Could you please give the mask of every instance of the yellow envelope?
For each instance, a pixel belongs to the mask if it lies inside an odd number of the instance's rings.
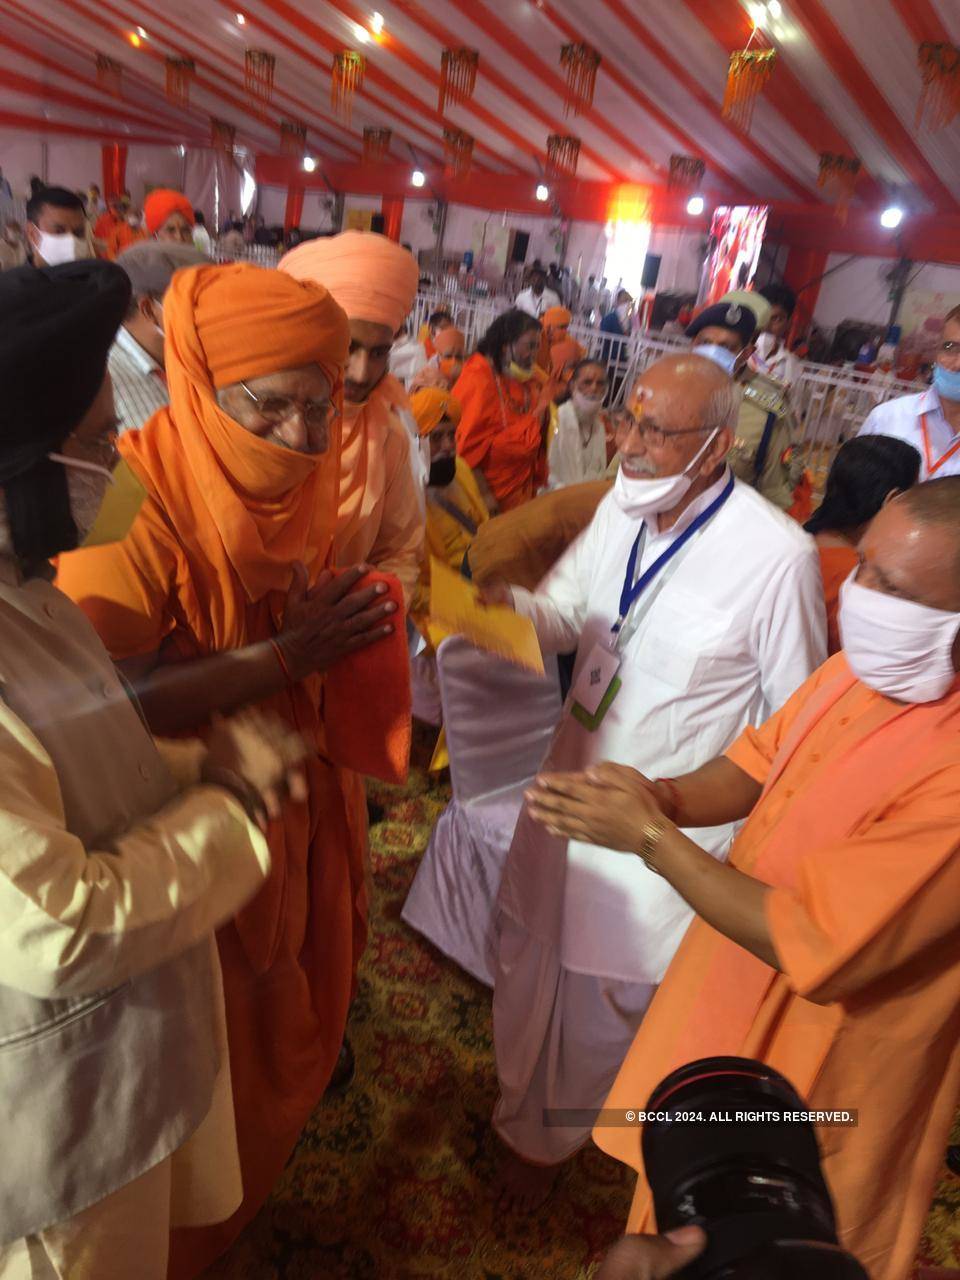
[[[440,628],[449,633],[461,635],[476,646],[525,669],[544,675],[544,664],[537,636],[531,621],[502,606],[485,607],[478,602],[478,589],[438,559],[431,558],[430,629]]]

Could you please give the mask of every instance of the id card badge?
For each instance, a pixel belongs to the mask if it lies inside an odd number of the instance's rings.
[[[592,650],[572,689],[573,700],[571,710],[573,717],[590,732],[595,731],[600,725],[621,687],[622,683],[618,676],[621,660],[620,655],[598,642]]]

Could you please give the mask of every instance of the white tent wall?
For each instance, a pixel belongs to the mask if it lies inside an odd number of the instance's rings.
[[[845,262],[849,255],[833,254],[828,256],[825,270],[831,273],[822,280],[814,314],[815,322],[825,329],[833,329],[844,320],[851,319],[883,325],[889,318],[891,307],[888,282],[884,277],[896,264],[895,258],[857,257]],[[903,309],[906,317],[915,306],[922,310],[926,307],[934,312],[960,303],[960,267],[934,263],[913,263]],[[936,303],[931,295],[943,295],[942,301]]]
[[[261,186],[259,190],[257,207],[258,215],[263,217],[268,227],[283,225],[287,198],[287,188],[272,186]],[[300,225],[305,226],[309,225],[304,217]]]
[[[32,175],[43,176],[43,144],[41,139],[25,136],[22,132],[9,130],[0,130],[0,168],[3,172],[5,180],[9,182],[15,198],[19,200],[25,200],[29,193],[29,180]]]
[[[436,236],[433,229],[435,204],[429,200],[414,200],[406,199],[404,205],[400,237],[401,242],[409,245],[415,257],[422,251],[433,252],[436,244]]]
[[[657,287],[660,292],[680,292],[697,293],[701,263],[702,246],[705,236],[699,231],[680,227],[653,226],[648,252],[662,257]]]

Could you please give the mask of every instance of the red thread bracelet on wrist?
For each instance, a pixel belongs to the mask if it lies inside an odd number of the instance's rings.
[[[296,683],[291,674],[280,644],[276,639],[271,638],[269,642],[275,653],[282,672],[289,685]]]
[[[673,779],[664,777],[655,779],[655,785],[662,785],[666,788],[669,795],[672,812],[666,815],[671,821],[675,822],[681,811],[682,807],[682,802],[680,794],[674,780]]]

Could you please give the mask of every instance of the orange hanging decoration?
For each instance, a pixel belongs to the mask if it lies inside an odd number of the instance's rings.
[[[746,49],[730,53],[728,74],[722,108],[722,116],[744,132],[749,130],[756,101],[766,84],[775,66],[777,53],[774,49],[757,50]]]
[[[194,59],[169,56],[166,59],[166,96],[171,103],[180,106],[187,106],[189,102],[189,94],[190,84],[195,75],[196,69]]]
[[[699,189],[705,173],[705,162],[697,157],[681,154],[671,154],[669,168],[668,189],[674,191],[694,191]]]
[[[354,95],[358,88],[362,87],[365,69],[365,57],[355,50],[342,50],[334,55],[332,72],[331,93],[331,104],[348,124],[352,117],[352,108]]]
[[[562,46],[560,62],[566,73],[566,88],[564,114],[569,115],[572,111],[575,115],[592,106],[594,95],[597,73],[601,63],[601,55],[589,45],[584,43],[572,43]]]
[[[96,77],[98,85],[106,91],[116,96],[120,96],[122,79],[122,64],[105,54],[96,53]]]
[[[305,124],[298,121],[282,120],[280,124],[280,142],[281,150],[284,154],[301,157],[305,154],[307,129]]]
[[[920,126],[925,115],[927,126],[932,130],[940,129],[950,124],[960,112],[960,48],[952,44],[925,42],[918,46],[918,63],[922,80],[922,86],[915,123]]]
[[[471,170],[474,146],[474,138],[466,132],[456,129],[444,129],[444,148],[447,167],[451,175],[457,178],[465,177]]]
[[[273,93],[276,57],[272,54],[264,50],[250,48],[245,51],[245,84],[248,91],[263,101],[270,101]]]
[[[439,112],[443,112],[447,103],[462,103],[468,101],[474,92],[479,62],[478,50],[462,47],[457,49],[447,48],[442,51],[439,93]]]
[[[819,161],[818,186],[824,188],[829,197],[834,200],[836,207],[836,216],[840,222],[846,223],[849,204],[852,198],[861,167],[860,158],[825,152],[820,154]]]
[[[580,139],[570,135],[553,134],[548,137],[547,144],[547,172],[552,176],[571,176],[575,174],[579,158],[581,144]]]
[[[384,127],[364,127],[363,132],[363,162],[369,164],[380,164],[385,160],[392,142],[392,130]]]
[[[211,117],[210,121],[211,139],[211,146],[215,149],[228,157],[232,157],[235,143],[236,131],[235,126],[216,118]]]

